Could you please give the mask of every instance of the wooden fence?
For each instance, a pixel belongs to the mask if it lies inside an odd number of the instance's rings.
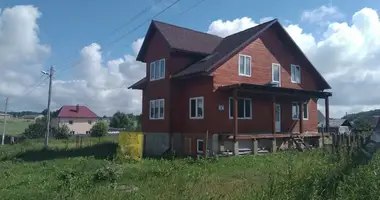
[[[332,139],[332,150],[333,152],[337,150],[338,148],[345,147],[354,148],[362,146],[365,142],[367,137],[368,137],[368,134],[364,133],[354,134],[349,135],[345,134],[337,134],[333,133],[330,135]]]

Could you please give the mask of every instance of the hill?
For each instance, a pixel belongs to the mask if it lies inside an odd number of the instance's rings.
[[[376,109],[374,110],[366,111],[355,113],[349,114],[341,118],[344,119],[348,119],[350,121],[356,119],[365,119],[372,118],[374,116],[380,116],[380,109]]]

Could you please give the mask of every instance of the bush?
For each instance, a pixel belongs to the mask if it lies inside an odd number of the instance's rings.
[[[108,132],[108,126],[106,122],[102,121],[99,121],[91,128],[90,133],[91,137],[100,137],[105,136]]]
[[[38,119],[34,122],[36,123],[31,124],[27,127],[23,133],[23,134],[25,137],[30,139],[43,138],[45,134],[46,130],[46,118],[44,117],[40,119]]]
[[[55,132],[54,137],[57,139],[68,139],[70,136],[70,131],[69,127],[65,124],[63,125],[58,127],[56,131]]]
[[[99,169],[95,172],[94,177],[93,176],[94,181],[105,181],[114,182],[121,178],[122,172],[121,166],[113,164],[109,163],[110,164]]]

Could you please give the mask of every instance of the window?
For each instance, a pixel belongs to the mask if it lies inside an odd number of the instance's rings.
[[[239,55],[239,75],[242,76],[251,76],[251,57],[247,55]]]
[[[203,97],[193,97],[195,98],[190,98],[189,103],[189,105],[190,119],[203,119],[204,115],[204,101]]]
[[[293,102],[292,105],[292,119],[294,120],[298,120],[299,118],[299,103],[297,102]],[[305,102],[302,107],[303,107],[303,119],[306,120],[308,119],[308,104],[309,103]]]
[[[161,59],[150,63],[150,79],[151,81],[155,80],[159,80],[164,78],[165,76],[165,59]]]
[[[204,149],[204,143],[202,139],[197,139],[197,153],[203,153]]]
[[[280,64],[274,63],[272,65],[272,82],[276,84],[277,87],[281,86],[280,85],[280,76],[281,68]]]
[[[92,124],[92,121],[90,120],[88,120],[88,124]]]
[[[301,81],[301,77],[300,66],[296,65],[291,65],[291,82],[296,83],[300,83]]]
[[[69,124],[73,124],[73,121],[71,120],[69,120]]]
[[[245,98],[239,98],[238,101],[238,119],[251,119],[252,117],[252,104],[251,99]],[[233,119],[234,109],[234,102],[233,98],[230,98],[229,101],[229,118],[232,119]]]
[[[155,100],[151,100],[150,103],[150,111],[149,118],[152,119],[164,119],[164,99],[159,99]]]
[[[304,120],[308,120],[308,104],[306,101],[303,105],[303,118]]]

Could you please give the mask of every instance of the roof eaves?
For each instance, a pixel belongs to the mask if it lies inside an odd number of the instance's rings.
[[[321,79],[326,86],[326,89],[331,89],[331,87],[325,79],[320,73],[314,66],[311,62],[310,60],[304,53],[296,43],[293,39],[284,28],[284,27],[279,24],[280,27],[285,34],[288,39],[295,44],[296,49],[300,52],[302,56],[304,56],[307,62],[312,66],[313,66],[313,69]]]
[[[237,47],[232,51],[227,54],[215,63],[212,65],[207,69],[206,70],[207,73],[210,73],[215,70],[215,66],[218,66],[227,61],[231,56],[235,54],[241,49],[247,45],[251,42],[253,41],[262,33],[275,23],[279,21],[276,19],[272,19],[274,20],[269,21],[265,27],[264,27],[254,35],[252,36],[247,40]]]

